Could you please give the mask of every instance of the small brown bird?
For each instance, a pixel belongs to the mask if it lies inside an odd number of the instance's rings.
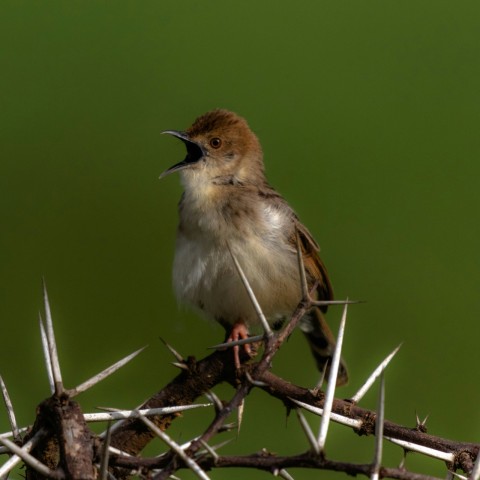
[[[179,138],[186,145],[186,158],[165,171],[160,178],[174,172],[180,172],[184,191],[179,204],[180,223],[178,227],[173,272],[174,289],[179,300],[201,310],[224,326],[230,341],[248,337],[249,328],[259,324],[258,317],[248,297],[228,250],[227,243],[244,271],[266,317],[275,329],[291,316],[301,299],[301,284],[298,267],[296,235],[298,230],[309,287],[317,283],[316,296],[322,300],[333,300],[333,293],[326,269],[319,256],[319,246],[288,204],[268,183],[265,176],[262,149],[258,139],[243,118],[230,111],[218,109],[201,115],[187,131],[168,130],[164,132]],[[301,320],[300,327],[307,339],[319,370],[323,371],[333,354],[335,340],[322,315],[326,308],[314,308]],[[347,383],[347,370],[342,362],[337,384]],[[235,355],[235,363],[239,367],[238,346]]]

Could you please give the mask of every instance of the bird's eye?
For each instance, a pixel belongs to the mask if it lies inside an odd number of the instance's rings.
[[[213,138],[209,141],[211,147],[217,149],[222,145],[222,141],[220,138],[216,137]]]

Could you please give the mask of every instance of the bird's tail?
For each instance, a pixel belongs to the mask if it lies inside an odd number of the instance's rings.
[[[303,317],[300,323],[300,328],[306,337],[320,373],[326,368],[326,377],[327,379],[336,343],[334,337],[321,312],[318,308],[313,308],[311,312]],[[341,358],[337,380],[337,386],[345,385],[348,381],[348,374],[346,366]]]

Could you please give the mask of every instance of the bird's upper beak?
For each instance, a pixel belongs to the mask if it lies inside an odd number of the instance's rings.
[[[196,142],[192,140],[189,136],[187,132],[178,131],[174,130],[167,130],[162,132],[162,134],[169,134],[174,136],[180,139],[185,145],[187,150],[187,154],[184,160],[174,165],[166,170],[161,174],[159,178],[161,179],[170,174],[187,168],[193,164],[197,162],[206,155],[204,148]]]

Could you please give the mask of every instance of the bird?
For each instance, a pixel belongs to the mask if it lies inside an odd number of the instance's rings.
[[[198,117],[187,130],[166,130],[162,133],[171,135],[182,141],[186,148],[186,157],[163,172],[160,179],[178,171],[183,189],[178,207],[179,215],[172,274],[174,291],[179,301],[201,311],[218,322],[225,328],[227,341],[248,338],[250,331],[260,325],[257,313],[248,296],[232,258],[233,254],[243,270],[269,324],[277,331],[292,315],[302,298],[301,282],[297,252],[297,238],[300,244],[309,289],[315,289],[314,295],[317,300],[333,300],[333,290],[326,268],[319,255],[319,245],[288,203],[267,181],[260,141],[243,117],[229,110],[215,109]],[[319,371],[328,371],[335,347],[335,339],[324,317],[327,306],[312,308],[300,321],[299,326],[307,340]],[[349,378],[343,359],[340,364],[337,385],[344,385]],[[240,367],[237,345],[234,355],[235,367]],[[248,344],[245,349],[250,353]]]

